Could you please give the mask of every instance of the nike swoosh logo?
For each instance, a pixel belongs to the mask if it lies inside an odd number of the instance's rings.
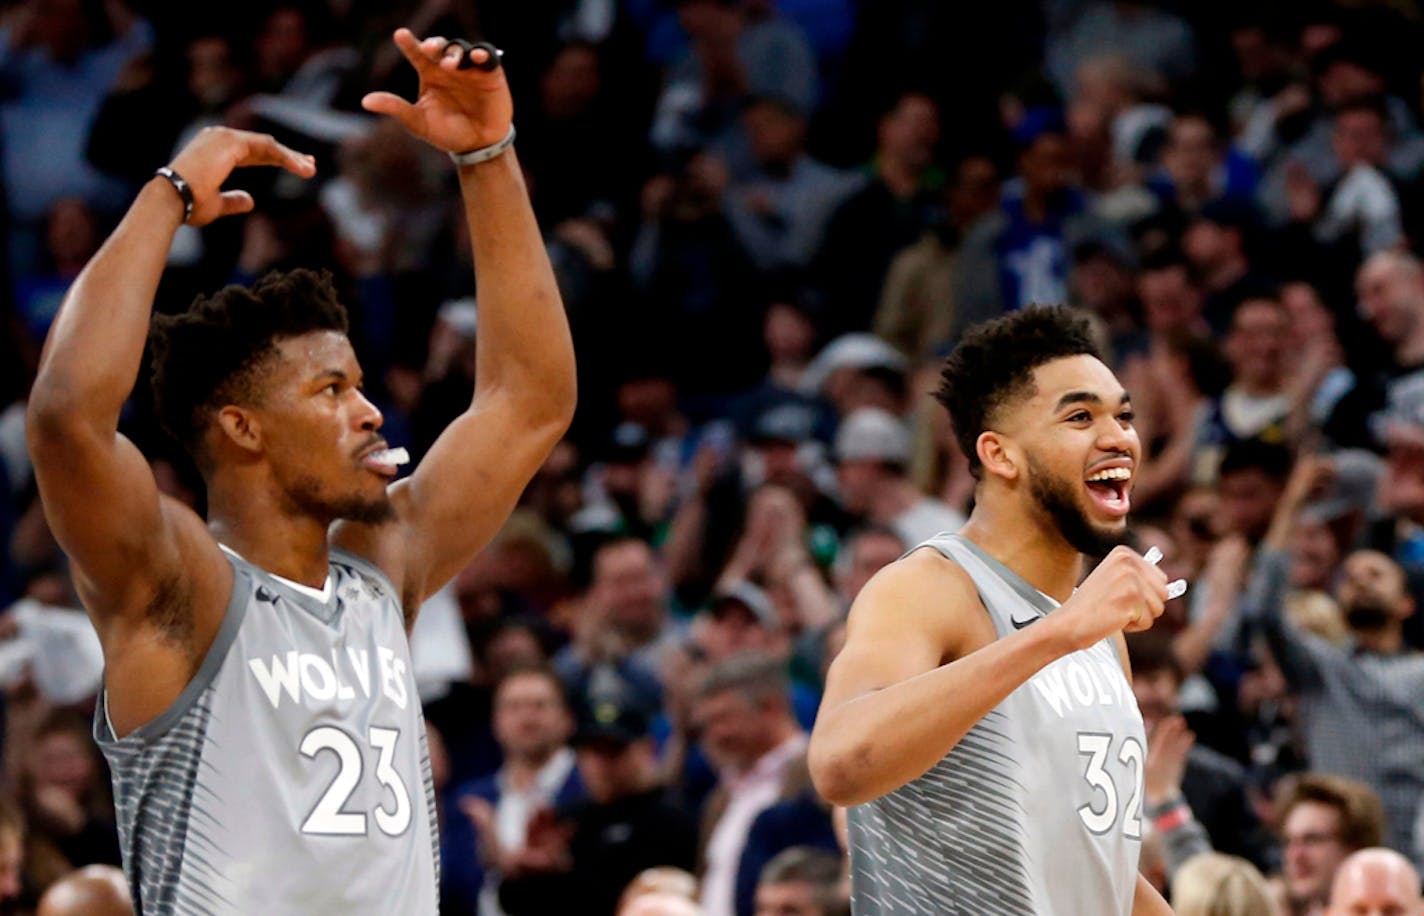
[[[1022,629],[1030,625],[1040,619],[1039,617],[1035,616],[1025,620],[1021,620],[1011,617],[1011,622],[1015,629]]]

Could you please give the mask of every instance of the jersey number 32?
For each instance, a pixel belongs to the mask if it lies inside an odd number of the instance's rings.
[[[1141,819],[1143,800],[1143,765],[1145,757],[1143,746],[1137,738],[1130,736],[1123,738],[1114,756],[1112,734],[1080,731],[1077,736],[1078,754],[1086,758],[1084,777],[1094,791],[1091,800],[1076,809],[1085,826],[1096,835],[1106,834],[1122,815],[1122,832],[1129,838],[1140,839],[1142,834]],[[1125,806],[1120,805],[1121,794],[1107,768],[1113,761],[1124,766],[1112,767],[1125,777],[1128,798]]]

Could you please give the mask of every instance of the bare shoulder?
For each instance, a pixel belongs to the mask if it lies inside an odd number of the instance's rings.
[[[92,609],[102,603],[91,584],[79,578],[77,585],[94,622],[104,653],[110,720],[121,735],[153,719],[169,708],[194,676],[213,645],[229,606],[236,574],[202,519],[190,507],[163,495],[159,509],[177,561],[147,584],[134,613],[122,615],[95,614]]]
[[[921,638],[943,636],[948,648],[978,620],[986,620],[974,581],[961,566],[933,549],[920,549],[882,568],[871,578],[853,604],[848,621],[848,639],[858,630],[876,631],[882,629],[907,630]]]
[[[970,576],[959,566],[934,550],[918,550],[880,570],[863,588],[853,605],[847,623],[846,645],[829,670],[825,698],[827,709],[922,674],[983,646],[995,637]]]

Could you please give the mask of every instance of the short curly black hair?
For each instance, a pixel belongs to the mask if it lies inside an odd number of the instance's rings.
[[[982,464],[975,449],[979,435],[992,425],[996,413],[1009,401],[1033,395],[1033,372],[1038,366],[1062,358],[1086,354],[1102,360],[1088,321],[1076,310],[1061,306],[1031,306],[970,328],[945,362],[936,398],[950,414],[956,439],[976,480],[982,476]]]
[[[257,384],[263,363],[274,354],[279,340],[315,331],[331,330],[346,334],[349,327],[347,311],[339,302],[330,272],[299,269],[267,274],[250,288],[232,284],[209,296],[199,296],[185,313],[154,316],[149,337],[152,359],[152,389],[159,423],[204,467],[202,439],[216,410],[227,404],[254,404],[260,396]]]

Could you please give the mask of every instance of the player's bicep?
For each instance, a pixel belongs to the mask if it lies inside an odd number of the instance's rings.
[[[861,591],[849,614],[845,647],[829,668],[822,707],[831,711],[864,695],[898,684],[939,667],[962,640],[968,603],[977,603],[977,593],[961,584],[957,567],[946,568],[947,561],[926,551],[906,558],[880,571]]]
[[[465,412],[445,429],[408,480],[397,485],[392,494],[400,522],[399,567],[403,593],[423,599],[454,577],[495,535],[516,506],[519,497],[562,434],[563,426],[534,424],[515,409],[513,401],[496,400]]]
[[[42,502],[52,533],[69,558],[85,594],[100,604],[90,608],[97,613],[121,613],[145,605],[151,591],[172,578],[181,566],[180,554],[152,471],[137,447],[121,434],[69,430],[60,435],[54,431],[31,430],[29,442]]]

